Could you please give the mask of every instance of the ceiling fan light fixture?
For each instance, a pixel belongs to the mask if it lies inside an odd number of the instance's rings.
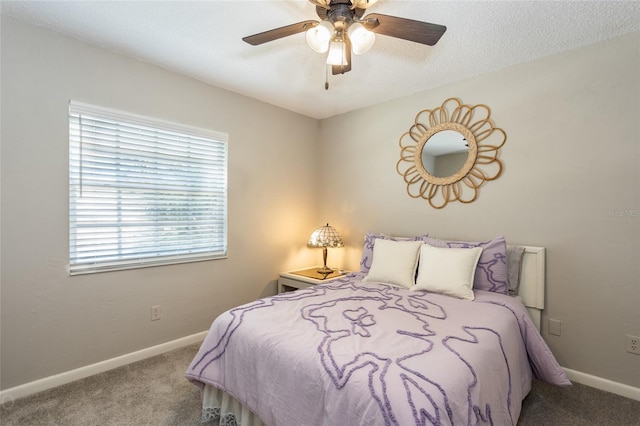
[[[326,63],[329,65],[336,65],[345,66],[348,64],[346,56],[346,44],[342,41],[330,41],[329,52],[327,56]]]
[[[326,63],[331,65],[331,74],[336,75],[351,71],[352,54],[361,55],[367,52],[375,42],[375,34],[379,34],[431,46],[435,45],[445,32],[446,26],[389,15],[374,13],[366,14],[366,10],[379,0],[309,0],[315,7],[319,20],[306,20],[241,38],[245,42],[254,46],[300,33],[306,32],[306,41],[310,48],[316,52],[326,54]]]
[[[329,43],[334,33],[334,28],[332,24],[328,21],[323,21],[306,31],[306,41],[310,48],[319,53],[325,53],[329,48]]]
[[[349,27],[347,31],[350,40],[352,44],[352,50],[354,54],[359,55],[366,53],[373,45],[375,41],[375,34],[365,28],[362,24],[358,22],[353,22]]]

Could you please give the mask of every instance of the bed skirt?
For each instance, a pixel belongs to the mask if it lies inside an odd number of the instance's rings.
[[[202,412],[202,421],[205,423],[222,426],[266,426],[257,416],[244,406],[235,398],[222,390],[208,384],[203,387],[202,396],[203,405]]]

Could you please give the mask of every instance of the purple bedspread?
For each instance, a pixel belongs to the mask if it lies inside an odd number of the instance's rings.
[[[510,296],[476,290],[475,302],[422,291],[414,291],[373,283],[361,283],[362,274],[353,274],[348,277],[317,286],[256,301],[227,311],[216,319],[186,374],[188,379],[199,385],[210,384],[231,394],[269,425],[424,425],[516,424],[523,399],[530,390],[532,373],[541,380],[560,385],[570,384],[520,302]]]

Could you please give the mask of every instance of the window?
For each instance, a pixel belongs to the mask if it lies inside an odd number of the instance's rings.
[[[227,135],[79,103],[71,101],[69,107],[70,275],[221,258],[227,256]]]

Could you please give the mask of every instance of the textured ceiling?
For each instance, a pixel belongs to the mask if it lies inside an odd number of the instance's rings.
[[[398,1],[382,0],[367,9],[367,13],[381,13],[446,25],[447,31],[439,42],[432,47],[378,35],[374,47],[363,56],[353,56],[353,70],[347,74],[329,77],[330,89],[324,90],[326,68],[323,55],[314,52],[306,45],[303,33],[253,47],[241,41],[242,37],[308,19],[316,19],[315,7],[307,1],[248,1],[69,1],[1,1],[1,13],[19,20],[56,31],[76,38],[269,103],[316,118],[324,118],[535,59],[604,40],[640,29],[640,1]]]

